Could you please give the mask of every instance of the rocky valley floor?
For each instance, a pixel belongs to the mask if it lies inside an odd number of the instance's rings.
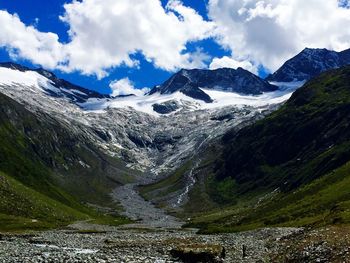
[[[170,262],[248,262],[350,262],[350,228],[346,226],[332,227],[315,230],[307,230],[299,228],[267,228],[244,232],[207,235],[196,234],[196,229],[181,229],[182,222],[176,218],[168,215],[161,209],[140,197],[132,184],[115,189],[112,196],[120,202],[125,209],[125,215],[135,220],[135,223],[116,227],[92,224],[87,221],[76,222],[63,229],[23,234],[13,234],[6,233],[0,234],[0,262],[26,263],[33,262],[133,262],[165,263]]]
[[[299,229],[286,228],[264,229],[256,231],[232,234],[204,235],[197,235],[192,230],[150,229],[146,230],[138,229],[120,229],[110,227],[88,228],[88,224],[81,224],[80,231],[78,224],[69,229],[53,231],[24,235],[2,235],[0,242],[0,262],[153,262],[183,262],[173,252],[177,249],[191,248],[214,255],[219,248],[221,254],[217,257],[207,258],[203,262],[266,262],[271,251],[268,248],[271,241],[278,242],[283,237],[295,233]],[[202,262],[188,258],[189,262]]]

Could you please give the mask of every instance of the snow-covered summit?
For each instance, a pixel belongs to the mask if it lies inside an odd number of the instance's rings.
[[[264,92],[274,91],[278,88],[257,76],[241,68],[236,69],[226,68],[221,68],[216,70],[196,69],[187,70],[183,69],[171,77],[161,85],[154,88],[150,91],[150,94],[158,93],[163,94],[171,94],[177,92],[181,92],[189,97],[209,103],[213,102],[213,99],[202,89],[211,90],[219,90],[229,92],[238,93],[242,95],[258,95]]]
[[[225,71],[216,70],[216,75],[218,79],[216,87],[212,81],[210,85],[204,85],[204,79],[195,82],[203,86],[191,87],[198,91],[198,94],[205,94],[210,100],[210,104],[201,98],[191,96],[193,89],[190,94],[175,89],[168,92],[154,91],[143,96],[136,96],[132,95],[128,96],[112,97],[88,90],[56,77],[53,73],[42,69],[32,70],[17,64],[9,63],[0,64],[0,85],[7,86],[9,90],[22,89],[25,87],[33,93],[38,93],[46,95],[53,100],[68,103],[79,107],[84,111],[104,112],[109,109],[129,109],[149,114],[155,116],[159,116],[163,114],[173,114],[177,112],[185,112],[198,110],[215,109],[230,106],[240,107],[245,106],[259,107],[279,103],[288,99],[293,90],[281,90],[262,92],[256,95],[245,95],[241,93],[234,92],[233,88],[229,87],[224,77],[218,77],[218,75],[223,75]],[[188,71],[183,69],[181,74],[193,79],[200,79],[211,71],[198,71],[194,70]],[[178,74],[174,74],[173,80],[178,78]],[[37,94],[36,97],[39,101],[40,96]],[[274,90],[276,86],[271,85]]]
[[[55,74],[49,71],[45,70],[41,68],[35,69],[30,69],[21,65],[9,62],[4,63],[0,63],[0,82],[7,85],[14,84],[22,85],[23,84],[42,91],[53,97],[65,98],[70,101],[74,103],[82,103],[86,101],[91,98],[107,99],[111,97],[108,95],[104,95],[71,83],[63,79],[58,78]]]

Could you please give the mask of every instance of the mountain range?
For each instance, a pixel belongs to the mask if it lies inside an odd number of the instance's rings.
[[[337,52],[321,49],[305,49],[265,80],[243,69],[181,70],[143,96],[134,95],[115,97],[98,93],[70,83],[43,69],[32,69],[13,63],[0,63],[0,138],[0,220],[8,220],[7,229],[15,229],[24,222],[31,228],[43,228],[66,224],[72,221],[89,218],[97,221],[114,222],[116,214],[109,211],[121,211],[109,193],[115,188],[127,184],[136,184],[144,197],[181,216],[194,218],[190,224],[206,231],[228,231],[268,225],[320,224],[315,213],[330,213],[328,223],[338,220],[347,222],[346,194],[341,192],[320,202],[322,208],[315,206],[302,210],[302,205],[293,207],[296,212],[286,211],[277,205],[277,199],[292,207],[293,193],[311,192],[297,197],[300,202],[310,202],[315,191],[326,193],[347,177],[342,177],[350,159],[347,149],[349,71],[350,51]],[[227,209],[228,217],[220,217],[214,212],[217,207]],[[342,212],[332,214],[331,199]],[[203,220],[202,214],[213,213],[212,221]],[[34,217],[41,222],[40,226],[30,221]],[[126,222],[124,218],[117,216],[117,223]],[[207,204],[199,206],[198,201]]]
[[[202,100],[208,103],[213,102],[213,99],[202,89],[219,90],[229,92],[233,92],[245,95],[256,95],[271,91],[277,90],[277,86],[272,85],[266,81],[253,74],[248,71],[241,68],[236,69],[224,68],[213,70],[204,70],[196,69],[190,70],[182,69],[161,85],[154,88],[150,91],[150,95],[155,93],[166,94],[171,94],[179,91],[192,98]]]

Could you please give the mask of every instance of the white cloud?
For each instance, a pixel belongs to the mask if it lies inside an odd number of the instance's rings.
[[[259,73],[258,72],[258,69],[256,65],[253,65],[250,61],[246,60],[243,60],[239,61],[234,59],[234,58],[226,56],[225,56],[221,58],[214,58],[209,66],[210,69],[227,68],[231,68],[236,69],[239,67],[240,67],[249,71],[255,74]]]
[[[138,89],[134,87],[134,85],[130,80],[129,78],[123,78],[123,79],[112,81],[109,85],[112,91],[111,95],[113,96],[128,95],[133,94],[137,96],[142,96],[151,89],[148,88]]]
[[[70,26],[69,33],[72,41],[65,46],[69,55],[69,61],[66,70],[80,70],[86,74],[95,73],[101,77],[106,74],[105,69],[121,65],[134,66],[136,62],[129,55],[140,52],[157,67],[171,71],[183,67],[197,67],[202,65],[202,61],[195,60],[192,53],[186,52],[186,44],[191,41],[196,41],[209,37],[214,27],[213,23],[205,21],[195,10],[184,6],[178,1],[170,0],[164,10],[159,0],[142,1],[138,0],[83,0],[64,5],[66,12],[61,19]]]
[[[233,59],[238,60],[247,59],[254,62],[254,64],[262,64],[272,71],[278,68],[286,60],[306,47],[318,47],[332,49],[339,51],[350,47],[350,9],[342,8],[336,0],[262,0],[258,1],[250,0],[209,0],[208,8],[209,12],[209,17],[217,24],[217,42],[233,52]]]
[[[64,6],[65,11],[61,19],[69,28],[70,40],[66,43],[60,42],[57,34],[48,32],[40,32],[33,26],[26,26],[17,15],[12,15],[5,11],[0,11],[0,47],[6,47],[12,56],[27,59],[46,68],[57,68],[67,72],[79,71],[87,75],[94,74],[100,78],[106,76],[111,68],[121,66],[138,67],[139,63],[133,55],[137,53],[143,54],[146,59],[157,67],[169,71],[173,71],[179,68],[203,68],[210,57],[202,50],[191,52],[186,49],[185,45],[214,36],[220,45],[232,52],[231,57],[214,58],[210,67],[214,68],[219,66],[242,67],[256,73],[256,65],[262,64],[272,71],[278,68],[287,59],[294,55],[305,47],[322,47],[340,51],[350,47],[350,13],[349,0],[208,0],[208,15],[211,21],[207,21],[193,9],[185,6],[178,0],[170,0],[164,9],[160,0],[73,0]]]
[[[5,11],[0,10],[0,47],[6,47],[11,57],[14,58],[21,57],[29,60],[36,64],[40,64],[44,67],[51,69],[57,67],[58,64],[65,61],[65,55],[63,51],[63,46],[59,43],[57,34],[51,33],[41,33],[32,26],[27,26],[21,22],[19,18],[16,14],[12,15]]]
[[[65,12],[60,19],[68,25],[70,40],[66,43],[60,43],[57,35],[53,33],[44,33],[40,32],[32,26],[27,26],[21,22],[17,15],[12,15],[5,11],[0,12],[0,45],[11,49],[13,55],[24,58],[48,68],[58,68],[66,72],[79,71],[87,75],[94,74],[101,78],[107,75],[110,68],[120,66],[137,67],[139,62],[131,57],[135,54],[141,52],[148,61],[152,62],[156,67],[171,71],[181,68],[202,67],[204,62],[207,58],[204,53],[196,52],[191,53],[186,50],[187,43],[201,40],[210,37],[213,31],[214,24],[203,19],[194,9],[184,6],[180,1],[170,0],[165,9],[159,0],[149,0],[145,1],[135,0],[74,0],[70,3],[64,5]]]

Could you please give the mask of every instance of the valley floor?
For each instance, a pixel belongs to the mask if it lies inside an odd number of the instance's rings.
[[[252,262],[350,262],[350,226],[331,227],[315,230],[307,230],[299,228],[267,228],[245,232],[221,234],[203,235],[197,234],[195,229],[181,229],[182,222],[174,217],[168,215],[161,209],[156,207],[151,203],[141,198],[133,185],[129,184],[115,190],[113,196],[124,206],[126,215],[136,220],[133,224],[118,226],[96,225],[86,221],[77,222],[62,229],[24,234],[0,234],[0,262],[26,263],[47,262],[119,262],[150,263],[183,262],[244,262],[248,263]],[[210,259],[202,261],[195,260],[189,251],[193,251],[198,256],[208,255]],[[180,261],[181,256],[187,257],[187,261]]]
[[[164,210],[157,207],[150,202],[142,198],[139,193],[135,188],[138,185],[132,184],[126,184],[115,189],[112,194],[113,199],[121,204],[124,210],[123,215],[133,220],[138,221],[137,225],[133,225],[138,227],[167,228],[180,228],[184,223],[178,219],[170,215],[166,214]]]
[[[0,235],[0,262],[123,262],[150,262],[154,263],[169,262],[182,262],[171,255],[170,251],[180,246],[211,247],[225,247],[225,258],[221,261],[205,261],[209,262],[265,262],[270,252],[269,248],[269,242],[278,240],[299,230],[291,228],[284,228],[264,229],[255,231],[229,234],[207,235],[198,235],[190,230],[155,229],[151,230],[133,229],[123,229],[111,227],[95,226],[91,229],[88,224],[77,224],[69,229],[37,233],[30,235]],[[245,251],[243,257],[243,247]]]
[[[189,249],[195,251],[200,257],[204,255],[210,257],[205,262],[266,262],[272,252],[271,248],[278,246],[271,246],[271,242],[278,242],[283,238],[302,231],[296,228],[272,228],[246,232],[225,234],[205,235],[196,234],[197,229],[182,229],[183,222],[172,216],[168,215],[161,209],[156,207],[150,202],[143,199],[135,189],[135,184],[127,184],[114,190],[112,194],[114,199],[124,207],[124,214],[134,220],[133,224],[125,225],[116,227],[112,226],[92,224],[88,221],[76,222],[63,229],[25,234],[0,234],[0,262],[24,262],[110,262],[147,262],[151,263],[182,262],[173,251],[179,251],[183,252]],[[203,262],[191,258],[187,258],[189,262]],[[185,257],[193,257],[187,253]]]

